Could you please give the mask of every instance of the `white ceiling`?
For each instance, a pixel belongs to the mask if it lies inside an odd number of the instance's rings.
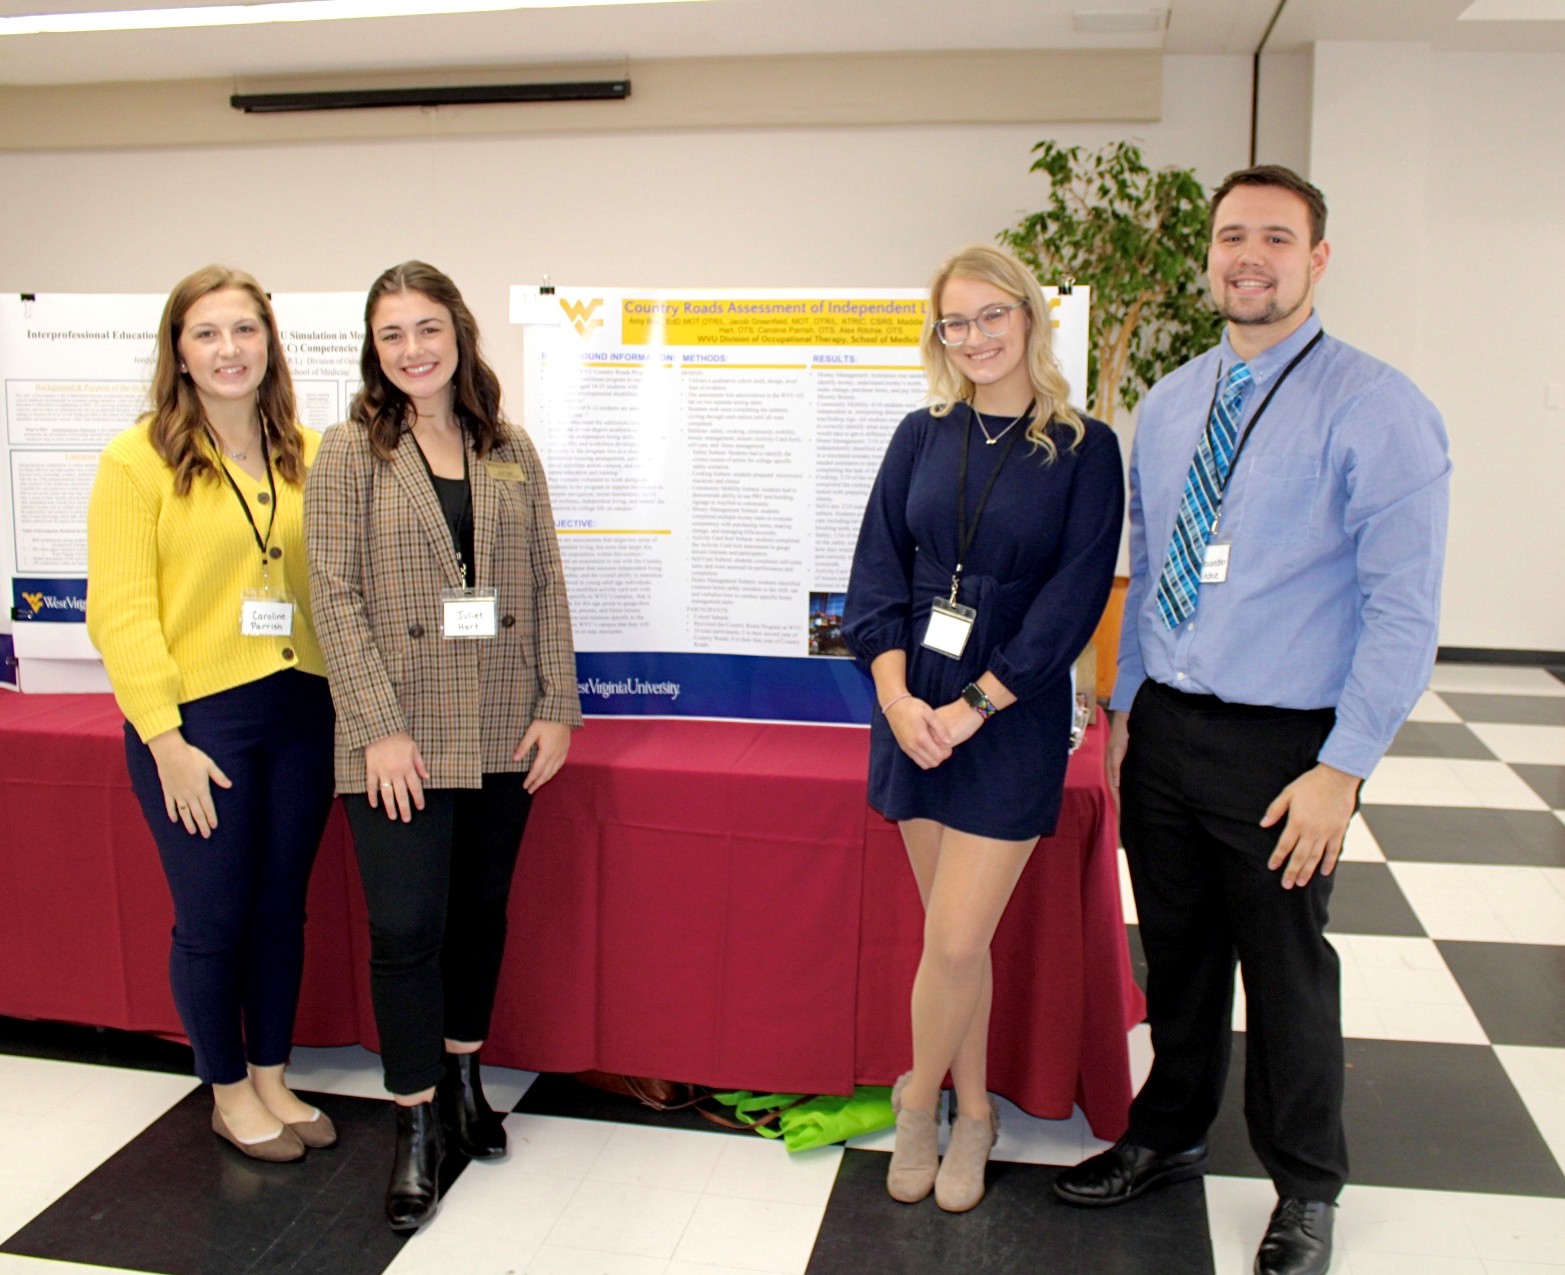
[[[1161,48],[1170,53],[1253,54],[1278,8],[1278,0],[708,0],[700,2],[227,28],[0,38],[0,85],[402,70],[423,67],[487,66],[683,57],[1023,48]],[[1268,50],[1301,48],[1316,40],[1414,40],[1445,50],[1565,50],[1565,22],[1458,22],[1471,0],[1284,0]],[[1167,31],[1158,36],[1083,35],[1072,28],[1073,10],[1138,10],[1152,7],[1171,10]],[[0,0],[0,15],[186,6],[214,0]]]

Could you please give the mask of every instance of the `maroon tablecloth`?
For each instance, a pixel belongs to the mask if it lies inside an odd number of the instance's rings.
[[[537,799],[513,893],[510,939],[486,1061],[548,1072],[597,1068],[722,1086],[809,1093],[847,1092],[855,1082],[889,1084],[910,1058],[907,1002],[921,938],[921,907],[896,829],[864,805],[867,731],[790,725],[592,719],[575,737],[569,764]],[[0,1013],[180,1035],[165,976],[171,906],[152,843],[127,784],[119,715],[109,696],[0,696]],[[996,938],[990,1087],[1036,1115],[1062,1119],[1079,1103],[1100,1138],[1122,1133],[1130,1094],[1125,1032],[1145,1011],[1130,973],[1120,909],[1113,815],[1101,780],[1101,725],[1071,763],[1060,828],[1036,850]],[[344,821],[334,811],[311,884],[306,974],[296,1039],[304,1045],[377,1044],[368,996],[365,912]]]

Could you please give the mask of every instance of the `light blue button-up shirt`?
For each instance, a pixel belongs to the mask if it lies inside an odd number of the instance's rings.
[[[1201,586],[1192,618],[1170,631],[1158,613],[1155,597],[1191,460],[1206,420],[1215,382],[1238,358],[1225,334],[1221,344],[1162,379],[1148,394],[1141,413],[1130,468],[1130,578],[1112,708],[1128,709],[1146,677],[1179,690],[1243,704],[1309,709],[1336,707],[1336,722],[1318,760],[1367,778],[1427,684],[1436,649],[1450,473],[1445,427],[1438,411],[1405,375],[1328,335],[1289,375],[1249,438],[1227,485],[1217,537],[1232,540],[1226,581]],[[1241,432],[1289,362],[1322,327],[1314,313],[1298,331],[1248,362],[1255,379]]]

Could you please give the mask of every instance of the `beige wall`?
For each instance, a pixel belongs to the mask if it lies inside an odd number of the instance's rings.
[[[1565,54],[1441,54],[1421,45],[1322,43],[1315,49],[1311,175],[1330,197],[1333,259],[1319,298],[1327,329],[1400,366],[1414,378],[1446,415],[1455,467],[1441,643],[1447,646],[1565,651],[1565,344],[1565,96]]]

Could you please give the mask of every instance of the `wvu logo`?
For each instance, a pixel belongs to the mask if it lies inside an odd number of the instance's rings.
[[[562,310],[580,336],[585,338],[593,331],[603,326],[603,320],[592,316],[599,306],[603,303],[601,298],[595,298],[588,302],[582,303],[567,300],[562,297],[560,303]]]
[[[21,596],[31,609],[32,613],[36,614],[43,608],[45,595],[41,592],[26,592],[24,591]]]

